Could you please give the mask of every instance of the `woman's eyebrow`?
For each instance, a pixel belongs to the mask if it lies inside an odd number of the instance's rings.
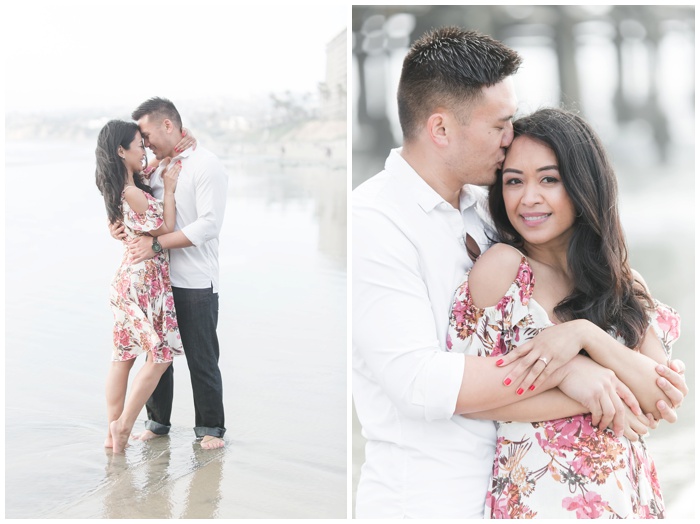
[[[558,170],[558,166],[556,165],[548,165],[536,169],[536,172],[539,172],[549,170]],[[518,174],[523,174],[523,171],[513,168],[507,168],[502,170],[503,175],[504,174],[510,172],[511,172]]]

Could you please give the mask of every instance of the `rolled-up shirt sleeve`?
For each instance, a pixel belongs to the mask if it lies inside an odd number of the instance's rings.
[[[398,409],[407,416],[429,420],[445,419],[453,417],[464,370],[464,355],[443,351],[437,337],[434,316],[427,287],[422,276],[419,252],[400,226],[385,214],[374,208],[353,205],[352,294],[352,341],[357,357]]]
[[[214,238],[218,238],[223,222],[227,193],[228,177],[222,164],[218,161],[212,162],[194,173],[196,190],[195,202],[197,214],[196,220],[181,228],[181,230],[194,246],[198,246]]]

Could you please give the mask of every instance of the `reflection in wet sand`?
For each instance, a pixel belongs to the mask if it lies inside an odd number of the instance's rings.
[[[164,438],[159,441],[140,446],[138,464],[123,455],[116,455],[106,450],[107,458],[104,493],[95,493],[94,497],[101,498],[102,511],[98,518],[134,518],[145,517],[174,518],[170,478],[167,472],[170,460],[169,438]],[[72,511],[79,510],[75,506]]]
[[[218,512],[221,499],[221,484],[224,470],[223,466],[225,454],[225,450],[202,450],[196,443],[193,447],[196,465],[194,472],[189,478],[189,482],[185,499],[185,506],[181,518],[199,518],[206,519],[219,517]],[[202,486],[206,487],[203,489],[197,489]]]
[[[182,431],[176,431],[174,436],[155,439],[147,443],[135,443],[130,445],[126,454],[114,454],[108,449],[104,450],[105,459],[104,478],[98,487],[78,500],[65,506],[50,516],[61,518],[218,518],[226,449],[205,451]]]

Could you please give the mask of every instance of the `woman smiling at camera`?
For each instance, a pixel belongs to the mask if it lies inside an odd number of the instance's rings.
[[[485,515],[489,518],[662,518],[664,506],[655,468],[641,435],[660,418],[649,384],[654,384],[656,364],[670,362],[671,345],[679,336],[679,318],[675,311],[651,298],[643,279],[630,268],[617,208],[617,187],[614,173],[598,137],[584,120],[572,113],[557,109],[544,109],[514,122],[515,136],[495,185],[490,189],[489,204],[501,242],[482,254],[457,291],[451,313],[448,348],[470,354],[497,357],[496,365],[505,366],[519,360],[533,367],[531,374],[511,387],[525,399],[510,406],[469,415],[474,418],[498,420],[498,439]],[[648,417],[627,411],[628,426],[623,435],[597,425],[600,418],[555,388],[538,394],[537,387],[559,374],[573,373],[567,364],[575,359],[579,364],[594,361],[611,370],[631,389]],[[582,354],[563,355],[560,348],[535,347],[527,342],[545,328],[565,322],[574,323]],[[585,368],[575,368],[585,378]]]

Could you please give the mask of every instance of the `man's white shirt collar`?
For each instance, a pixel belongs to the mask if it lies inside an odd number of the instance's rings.
[[[414,191],[419,205],[427,214],[443,203],[449,205],[411,166],[401,154],[402,148],[392,149],[386,163],[387,170],[397,170],[405,174],[411,185],[412,190]],[[462,187],[460,194],[460,212],[464,212],[467,209],[475,205],[485,196],[486,190],[477,186],[467,184]],[[477,208],[478,211],[484,211]]]

